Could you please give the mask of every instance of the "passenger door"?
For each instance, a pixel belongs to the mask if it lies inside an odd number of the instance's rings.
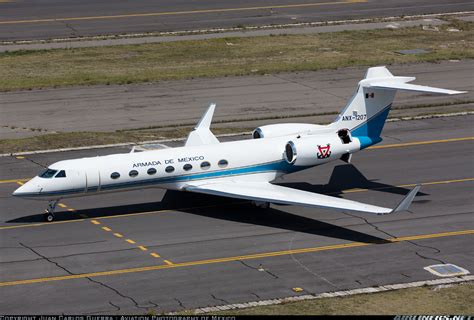
[[[100,189],[100,183],[101,185],[99,170],[96,168],[87,168],[86,171],[86,192],[89,193],[98,192]]]

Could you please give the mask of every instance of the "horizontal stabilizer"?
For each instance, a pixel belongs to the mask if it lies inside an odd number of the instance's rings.
[[[415,187],[394,210],[386,208],[344,199],[290,188],[276,185],[265,182],[248,182],[226,181],[228,182],[208,183],[197,185],[188,185],[184,187],[184,190],[193,192],[240,199],[281,204],[299,205],[309,207],[314,207],[363,212],[379,214],[386,214],[407,209],[420,187]]]
[[[379,81],[371,82],[367,87],[382,89],[397,90],[424,92],[434,93],[445,94],[451,95],[456,94],[466,93],[466,91],[461,91],[451,90],[433,87],[404,83],[406,82],[399,82],[391,80],[392,81]],[[397,80],[397,77],[392,78]]]

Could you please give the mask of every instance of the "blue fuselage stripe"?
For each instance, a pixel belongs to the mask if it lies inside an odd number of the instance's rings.
[[[289,165],[286,161],[279,161],[236,168],[226,169],[201,173],[182,175],[170,177],[162,177],[151,179],[124,182],[120,183],[101,185],[99,190],[108,190],[132,188],[142,186],[150,186],[162,184],[181,182],[233,176],[248,174],[252,174],[270,172],[279,172],[287,173],[299,171],[308,168],[305,166],[299,166]],[[27,194],[21,196],[36,197],[59,195],[68,195],[78,193],[85,193],[85,188],[73,189]],[[91,187],[86,190],[89,191],[94,191],[98,189],[97,187]]]

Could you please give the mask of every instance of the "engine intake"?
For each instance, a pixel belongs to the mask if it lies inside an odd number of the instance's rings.
[[[292,164],[296,161],[297,157],[297,153],[295,144],[291,141],[290,141],[286,144],[285,149],[285,157],[286,161],[290,164]]]
[[[264,137],[264,135],[261,129],[260,128],[256,128],[253,132],[252,137],[253,135],[253,139],[259,139]]]

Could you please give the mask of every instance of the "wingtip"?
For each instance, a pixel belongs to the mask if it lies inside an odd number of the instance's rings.
[[[391,213],[399,212],[408,210],[412,202],[419,191],[422,185],[418,184],[402,199],[402,200],[397,207],[390,212]]]
[[[204,128],[209,129],[211,124],[212,120],[216,105],[216,103],[210,103],[209,107],[203,115],[199,122],[197,124],[194,129]]]
[[[452,90],[451,94],[450,92],[449,95],[453,95],[462,94],[468,93],[468,91],[462,91]]]

